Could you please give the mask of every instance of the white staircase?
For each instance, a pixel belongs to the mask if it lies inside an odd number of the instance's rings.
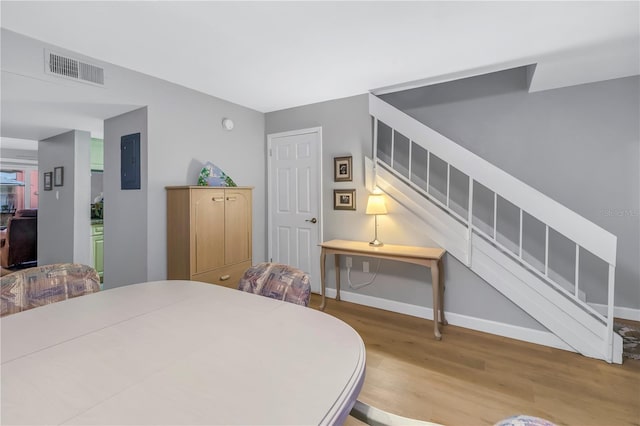
[[[376,185],[423,220],[429,237],[525,311],[577,352],[587,356],[617,363],[622,363],[622,338],[613,332],[613,303],[617,237],[522,182],[375,96],[370,94],[369,110],[374,119],[374,165]],[[607,316],[602,315],[586,303],[584,289],[580,287],[581,255],[585,258],[585,251],[598,258],[603,265],[607,289]],[[575,266],[570,279],[555,272],[550,265],[554,260],[550,254],[550,240],[555,239],[570,245]]]

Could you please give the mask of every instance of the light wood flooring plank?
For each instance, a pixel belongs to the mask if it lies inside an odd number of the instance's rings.
[[[612,365],[573,353],[488,334],[450,325],[443,327],[443,341],[437,341],[433,338],[431,321],[349,303],[329,300],[325,312],[341,319],[352,326],[363,338],[367,351],[367,366],[365,383],[359,399],[374,406],[400,415],[448,425],[490,425],[501,419],[517,414],[526,414],[545,418],[559,425],[640,425],[640,361],[626,360],[623,365]],[[345,424],[352,426],[363,424],[350,417]],[[312,295],[312,306],[319,306],[320,296]]]

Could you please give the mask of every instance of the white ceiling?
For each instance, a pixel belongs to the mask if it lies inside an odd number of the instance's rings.
[[[408,82],[434,82],[527,64],[550,62],[553,66],[539,66],[540,72],[551,70],[546,76],[541,74],[535,90],[545,90],[545,80],[554,80],[547,87],[584,83],[589,80],[614,78],[640,73],[640,41],[639,2],[516,2],[443,2],[429,1],[395,2],[360,1],[352,2],[92,2],[57,2],[1,1],[2,27],[85,55],[154,76],[264,112],[349,96]]]

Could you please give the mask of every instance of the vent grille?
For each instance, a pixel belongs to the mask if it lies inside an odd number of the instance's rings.
[[[104,71],[102,68],[89,64],[83,62],[79,62],[80,68],[80,73],[79,78],[83,80],[91,82],[102,85],[104,84]]]
[[[76,80],[98,85],[104,85],[104,69],[100,67],[90,64],[68,57],[63,56],[52,52],[46,52],[48,65],[46,68],[47,73],[65,77]]]
[[[50,72],[68,77],[74,78],[78,79],[78,61],[51,53],[50,52],[49,61],[49,68]]]

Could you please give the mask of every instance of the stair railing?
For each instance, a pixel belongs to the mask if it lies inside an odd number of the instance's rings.
[[[467,259],[461,259],[471,266],[472,240],[474,233],[483,238],[557,290],[561,294],[606,326],[606,336],[602,336],[606,346],[603,352],[610,363],[613,357],[613,318],[617,237],[466,149],[375,96],[369,95],[369,110],[374,119],[374,167],[382,167],[467,227],[468,236]],[[603,315],[580,298],[580,254],[581,248],[590,252],[608,265],[607,298],[607,314]],[[549,235],[551,229],[575,244],[575,267],[573,291],[569,291],[549,274]],[[534,266],[523,255],[523,226],[525,215],[531,216],[544,225],[545,233],[544,261],[542,271]],[[515,252],[498,241],[498,198],[504,199],[519,210],[519,243]],[[488,232],[474,223],[474,187],[479,184],[493,192],[493,217],[492,232]],[[466,215],[454,210],[450,198],[452,167],[467,176],[468,194]],[[432,162],[437,161],[435,157],[446,164],[446,190],[442,193],[434,189],[430,181]],[[379,141],[381,128],[391,133],[391,143],[381,147]],[[424,159],[426,153],[426,170],[417,170],[416,156]]]

